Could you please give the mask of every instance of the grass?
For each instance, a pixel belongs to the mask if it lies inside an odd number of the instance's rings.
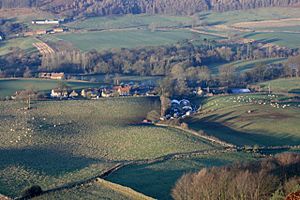
[[[293,93],[300,94],[300,78],[290,78],[286,79],[278,79],[266,82],[260,84],[263,90],[269,91],[268,90],[268,89],[270,83],[271,89],[273,92],[288,93]]]
[[[25,52],[30,53],[38,50],[33,46],[33,42],[34,43],[38,41],[34,38],[30,37],[25,37],[27,38],[19,38],[7,40],[0,42],[0,56],[2,56],[11,52],[12,52],[12,48],[19,48],[25,50]]]
[[[41,92],[50,93],[51,89],[52,89],[57,87],[60,81],[56,80],[52,80],[34,79],[0,79],[0,98],[5,98],[6,96],[10,96],[14,94],[16,91],[28,89],[34,89]],[[75,89],[85,88],[92,87],[99,87],[100,85],[99,83],[95,83],[79,81],[65,81],[65,82],[70,88]]]
[[[94,49],[99,50],[103,50],[117,48],[130,48],[148,46],[157,46],[161,45],[172,44],[185,39],[191,39],[193,36],[192,32],[180,30],[168,31],[157,31],[153,32],[146,30],[135,30],[133,31],[114,31],[96,32],[80,33],[76,33],[57,35],[56,37],[63,40],[71,43],[77,48],[83,51],[88,51]]]
[[[248,61],[242,60],[232,62],[223,64],[224,63],[215,63],[211,65],[208,66],[212,72],[213,74],[217,74],[220,67],[227,65],[231,65],[234,66],[237,72],[244,72],[250,70],[256,66],[256,65],[261,63],[264,64],[271,64],[282,63],[286,61],[288,59],[284,58],[267,58],[265,59],[261,59]]]
[[[141,198],[136,198],[123,193],[119,191],[114,188],[109,187],[111,183],[105,182],[97,182],[93,183],[87,184],[86,185],[70,189],[66,189],[61,191],[53,192],[34,198],[32,199],[37,200],[49,200],[53,199],[54,200],[58,199],[63,200],[67,200],[71,199],[73,200],[88,199],[92,200],[105,199],[119,199],[126,200],[143,199]]]
[[[262,33],[256,32],[258,33],[245,34],[244,37],[247,38],[252,39],[265,43],[272,43],[281,46],[283,46],[291,48],[299,48],[300,46],[300,33],[284,33],[280,32],[268,33]]]
[[[207,134],[212,135],[224,140],[240,146],[247,145],[260,145],[265,146],[288,145],[298,145],[300,141],[300,137],[299,133],[300,127],[299,123],[300,115],[300,103],[289,101],[287,97],[279,95],[259,95],[252,94],[248,95],[241,95],[219,96],[206,99],[203,103],[203,113],[193,118],[188,121],[191,128],[197,130],[204,130]],[[247,112],[251,110],[251,114]],[[279,103],[274,102],[279,101]]]
[[[152,197],[158,199],[171,199],[170,193],[177,180],[185,173],[196,172],[200,170],[201,168],[214,166],[225,165],[233,162],[252,159],[250,154],[238,153],[227,153],[225,154],[206,155],[196,156],[191,156],[187,158],[181,158],[173,159],[161,162],[157,162],[152,164],[133,165],[123,168],[115,173],[108,177],[108,180],[123,185],[125,185],[135,190]]]
[[[287,8],[281,7],[276,7],[274,8],[265,8],[253,9],[236,11],[232,11],[220,13],[211,12],[207,13],[200,13],[200,15],[203,19],[203,21],[204,21],[211,24],[228,24],[228,25],[240,22],[258,21],[267,20],[281,19],[286,18],[295,18],[300,17],[299,9],[298,8],[294,8],[288,7]]]
[[[68,27],[78,29],[115,29],[135,27],[146,27],[153,23],[157,27],[175,27],[185,25],[192,25],[192,18],[187,16],[181,16],[147,15],[143,14],[139,15],[132,15],[127,15],[120,16],[102,17],[94,17],[88,18],[84,20],[77,21],[67,24]]]
[[[159,109],[159,103],[157,98],[116,98],[94,101],[53,101],[37,102],[33,105],[33,109],[29,111],[22,110],[23,103],[11,101],[0,103],[0,149],[1,153],[0,164],[0,193],[12,196],[19,196],[21,190],[33,184],[39,184],[45,189],[70,182],[83,179],[96,174],[114,163],[129,160],[137,160],[150,159],[178,152],[188,152],[215,148],[216,147],[190,134],[173,129],[139,125],[150,110]]]

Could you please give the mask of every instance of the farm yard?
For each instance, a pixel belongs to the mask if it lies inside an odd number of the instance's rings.
[[[217,96],[203,100],[203,108],[200,114],[188,120],[188,123],[191,128],[198,131],[204,131],[206,134],[214,136],[223,140],[239,146],[248,145],[270,146],[293,145],[298,145],[300,141],[300,137],[299,132],[300,128],[299,124],[300,112],[300,104],[298,101],[294,101],[293,98],[282,95],[270,94],[247,94],[243,95]],[[273,123],[275,119],[277,123]]]
[[[115,98],[109,100],[87,101],[35,102],[31,111],[22,110],[23,106],[20,102],[1,102],[0,111],[1,155],[0,170],[0,193],[11,196],[19,196],[21,191],[33,184],[38,184],[44,189],[48,189],[74,181],[92,177],[118,162],[152,159],[170,154],[179,153],[211,150],[219,147],[185,132],[174,129],[139,125],[149,111],[154,109],[158,109],[159,105],[156,98]]]

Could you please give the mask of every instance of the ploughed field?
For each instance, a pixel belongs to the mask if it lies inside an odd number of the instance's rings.
[[[46,189],[99,175],[104,170],[114,165],[118,162],[152,159],[170,154],[206,150],[210,150],[217,147],[185,132],[172,129],[141,125],[140,123],[149,111],[159,108],[158,98],[128,98],[121,98],[105,99],[94,101],[54,101],[34,102],[32,110],[24,110],[25,104],[21,102],[9,101],[0,103],[0,149],[1,153],[0,164],[0,193],[14,197],[20,195],[21,191],[33,184],[37,184]]]
[[[201,113],[188,120],[190,127],[191,128],[198,131],[204,131],[205,133],[216,137],[239,146],[249,145],[270,146],[293,145],[300,145],[300,126],[299,122],[300,118],[300,102],[296,98],[283,95],[273,94],[245,94],[243,95],[218,96],[205,99],[202,99],[203,107]]]

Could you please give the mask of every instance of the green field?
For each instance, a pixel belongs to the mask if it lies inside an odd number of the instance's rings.
[[[77,48],[83,51],[88,51],[93,49],[100,50],[104,50],[116,48],[130,48],[148,46],[155,46],[171,44],[177,43],[179,41],[193,38],[193,33],[186,31],[182,30],[166,31],[157,31],[153,32],[146,30],[139,30],[127,31],[112,31],[96,32],[80,33],[76,33],[57,35],[56,37],[63,40],[71,43]],[[198,39],[204,38],[206,36],[200,36],[196,38]]]
[[[33,46],[33,42],[34,43],[38,41],[34,38],[30,37],[25,37],[27,38],[19,38],[2,41],[0,43],[0,56],[7,54],[11,52],[12,52],[12,48],[19,48],[26,51],[28,53],[33,52],[38,50]]]
[[[244,72],[250,70],[256,66],[258,64],[270,64],[283,63],[288,59],[284,58],[268,58],[264,59],[261,59],[248,61],[246,60],[242,60],[231,62],[225,64],[219,63],[215,63],[211,65],[208,66],[212,73],[214,74],[218,74],[219,70],[219,68],[225,66],[229,65],[234,66],[237,72]]]
[[[274,92],[279,93],[277,92],[284,93],[293,93],[300,94],[300,78],[290,78],[286,79],[278,79],[262,83],[258,84],[262,87],[263,90],[268,91],[268,90],[269,84],[273,93]]]
[[[219,96],[208,98],[203,101],[203,109],[201,113],[203,113],[188,120],[190,127],[195,130],[202,130],[206,133],[217,137],[228,142],[241,146],[248,145],[274,146],[279,145],[299,145],[300,141],[300,126],[299,122],[300,116],[300,103],[291,101],[287,97],[279,95],[268,95],[250,94],[248,95],[241,95]]]
[[[11,101],[0,103],[0,150],[1,154],[0,163],[0,193],[16,197],[25,188],[33,184],[41,185],[44,190],[73,181],[81,180],[98,174],[105,169],[115,163],[130,160],[138,160],[151,159],[170,154],[177,153],[211,149],[217,147],[185,132],[173,129],[140,125],[149,110],[159,109],[159,103],[157,98],[116,98],[94,101],[63,101],[35,102],[31,111],[22,110],[24,103]]]
[[[258,33],[245,34],[244,37],[247,38],[252,39],[265,43],[272,43],[281,46],[283,46],[291,48],[299,48],[300,46],[300,33],[284,33],[280,32],[268,33],[262,33],[256,32]]]
[[[77,21],[67,24],[68,27],[76,29],[117,29],[135,27],[146,27],[152,24],[156,27],[174,27],[186,25],[192,25],[192,18],[187,16],[178,16],[148,15],[142,14],[140,15],[126,15],[122,16],[102,17],[94,17],[88,18],[84,20]]]
[[[32,89],[43,92],[47,93],[51,93],[51,89],[58,87],[58,84],[62,81],[54,80],[33,79],[0,79],[0,98],[6,98],[4,97],[14,95],[16,91],[28,89]],[[102,86],[98,83],[94,83],[81,81],[63,81],[72,89],[77,89],[93,87],[98,87]]]
[[[112,175],[113,176],[108,177],[108,180],[123,185],[130,187],[137,191],[157,199],[171,199],[170,194],[171,190],[174,186],[176,182],[182,175],[186,173],[199,171],[202,167],[207,167],[225,165],[230,163],[235,162],[245,161],[253,159],[252,156],[253,155],[241,153],[226,153],[222,154],[219,154],[195,156],[189,156],[185,158],[178,158],[165,161],[161,162],[157,162],[152,164],[134,165],[123,168]]]
[[[54,200],[58,199],[63,200],[67,200],[71,199],[73,200],[88,199],[92,200],[105,199],[111,199],[134,200],[150,200],[152,199],[129,188],[113,183],[107,181],[102,179],[96,179],[98,180],[82,185],[69,189],[60,190],[60,191],[51,192],[32,199],[37,200]]]
[[[214,12],[204,13],[200,13],[199,16],[202,17],[202,20],[207,23],[212,24],[227,24],[229,25],[235,23],[242,22],[257,21],[268,20],[281,19],[292,18],[296,18],[300,17],[299,8],[282,8],[277,7],[273,8],[266,8],[252,9],[246,10],[232,11],[220,13]]]

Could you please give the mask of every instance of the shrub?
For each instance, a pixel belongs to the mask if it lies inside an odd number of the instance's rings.
[[[31,187],[24,190],[22,194],[23,197],[33,197],[41,195],[43,192],[41,187],[37,185],[35,185],[31,186]]]

